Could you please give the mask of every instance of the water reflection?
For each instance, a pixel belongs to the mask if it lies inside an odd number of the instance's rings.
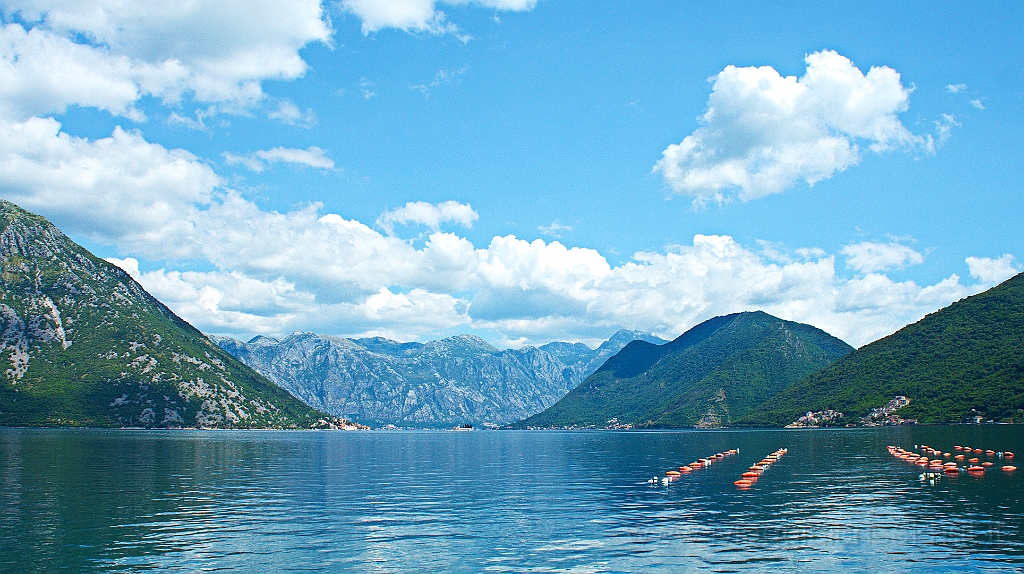
[[[724,571],[762,569],[822,570],[828,568],[907,570],[932,569],[1007,570],[1023,565],[1021,477],[992,470],[981,479],[961,476],[931,485],[918,480],[919,469],[888,455],[886,445],[932,444],[949,450],[957,442],[1022,451],[1024,432],[1019,427],[924,427],[841,431],[352,433],[274,432],[185,432],[0,429],[0,570],[36,572],[161,570],[320,571],[641,571],[697,568]],[[741,453],[666,486],[645,484],[647,479],[702,456],[738,447]],[[749,490],[739,490],[732,484],[751,463],[782,446],[790,451]]]

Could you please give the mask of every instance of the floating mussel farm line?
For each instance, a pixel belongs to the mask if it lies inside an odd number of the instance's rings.
[[[676,470],[672,470],[666,471],[665,476],[661,478],[654,476],[646,482],[655,485],[659,484],[668,485],[686,475],[699,470],[709,468],[715,463],[724,459],[727,457],[737,455],[740,449],[736,448],[727,451],[716,453],[705,458],[701,458],[689,464],[681,466]]]
[[[754,485],[763,474],[767,470],[781,459],[781,457],[788,453],[788,448],[780,448],[765,457],[742,474],[740,479],[736,480],[734,484],[741,489],[748,489]]]
[[[973,477],[983,477],[985,473],[999,465],[999,469],[1005,472],[1013,472],[1017,470],[1017,466],[1003,463],[1014,460],[1015,454],[1010,451],[999,451],[968,446],[955,445],[952,452],[945,452],[927,445],[914,445],[913,451],[895,446],[887,446],[889,453],[897,458],[927,470],[918,477],[923,481],[934,482],[943,476],[953,478],[965,473]]]
[[[717,462],[739,453],[739,449],[735,448],[699,459],[689,464],[681,466],[676,470],[666,471],[663,477],[653,477],[646,482],[656,486],[657,484],[668,485],[690,474],[710,467]],[[788,448],[780,448],[765,457],[750,467],[747,471],[743,473],[740,479],[733,483],[741,489],[747,489],[754,485],[764,472],[777,462],[788,452]]]

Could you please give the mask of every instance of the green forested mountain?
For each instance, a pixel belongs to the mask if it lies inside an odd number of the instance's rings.
[[[740,423],[757,426],[776,426],[788,424],[807,411],[834,409],[847,415],[838,424],[860,420],[872,407],[881,407],[896,395],[906,395],[912,402],[898,413],[905,418],[916,418],[923,423],[944,423],[967,422],[979,416],[984,420],[1021,422],[1024,418],[1024,274],[1019,274],[994,288],[950,305],[891,335],[863,347],[827,368],[788,388],[745,417]]]
[[[57,425],[90,426],[292,428],[329,424],[322,416],[229,355],[151,296],[124,271],[96,257],[72,241],[44,219],[0,199],[0,421],[0,425],[50,426]]]
[[[516,424],[517,428],[534,427],[605,426],[614,418],[621,424],[649,427],[681,427],[699,424],[714,426],[730,423],[791,384],[824,367],[852,351],[852,347],[814,327],[782,320],[762,312],[746,312],[713,318],[691,329],[673,341],[660,346],[640,341],[630,343],[560,401],[541,413]]]

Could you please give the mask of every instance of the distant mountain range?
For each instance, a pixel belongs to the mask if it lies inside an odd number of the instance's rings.
[[[0,199],[0,416],[1,426],[197,427],[240,428],[306,428],[334,424],[225,352],[151,296],[124,271],[96,257],[66,237],[46,220]]]
[[[656,345],[640,341],[630,343],[581,384],[548,409],[516,424],[513,428],[546,427],[680,427],[728,425],[790,385],[825,367],[854,350],[851,346],[819,329],[803,324],[783,320],[763,312],[744,312],[714,318],[697,325],[668,344]]]
[[[227,351],[315,408],[366,423],[412,427],[449,426],[463,424],[502,426],[525,418],[555,403],[628,343],[638,340],[653,344],[665,341],[647,333],[621,330],[595,350],[580,343],[555,342],[538,347],[527,346],[517,350],[499,350],[478,337],[462,335],[425,343],[402,343],[381,338],[346,339],[299,332],[281,340],[259,336],[246,343],[231,338],[213,337],[216,342]]]
[[[75,244],[44,219],[0,199],[0,426],[85,426],[165,428],[328,428],[342,423],[338,416],[379,425],[433,427],[465,424],[515,427],[595,427],[784,426],[811,412],[813,424],[860,424],[869,416],[929,423],[1024,422],[1024,273],[982,294],[965,299],[858,350],[818,329],[756,311],[710,318],[670,342],[637,331],[620,331],[596,349],[564,342],[499,351],[478,337],[463,335],[425,343],[402,343],[380,338],[346,339],[299,332],[281,340],[258,337],[246,343],[228,338],[209,339],[151,296],[126,273]]]
[[[802,414],[830,409],[844,414],[833,422],[839,425],[856,423],[873,408],[881,407],[898,395],[909,397],[910,403],[899,410],[899,417],[917,419],[920,423],[1005,422],[1024,422],[1024,274],[1019,274],[990,290],[955,303],[864,347],[781,392],[748,414],[739,423],[752,426],[779,426],[792,422]]]

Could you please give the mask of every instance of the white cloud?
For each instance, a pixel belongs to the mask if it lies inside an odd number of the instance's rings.
[[[966,262],[969,268],[971,276],[976,279],[987,285],[995,285],[1021,272],[1021,269],[1015,263],[1015,257],[1011,254],[1005,254],[999,258],[973,257],[966,258]]]
[[[424,32],[434,34],[459,33],[459,27],[447,21],[445,14],[437,9],[435,0],[342,0],[342,6],[349,12],[359,17],[362,21],[362,28],[364,35],[386,28],[396,28],[412,32]],[[451,5],[461,5],[474,4],[484,7],[507,11],[522,11],[534,9],[537,0],[455,0],[443,3]]]
[[[391,234],[395,224],[418,224],[437,230],[442,223],[453,222],[465,227],[472,227],[474,221],[479,218],[478,213],[468,204],[464,204],[454,201],[448,201],[436,204],[419,201],[408,203],[404,206],[384,213],[377,219],[377,224]]]
[[[923,263],[924,259],[923,255],[909,247],[896,241],[892,241],[888,243],[864,242],[847,245],[841,250],[842,254],[847,256],[847,267],[863,273],[872,273],[897,269],[905,269],[909,266]]]
[[[947,92],[954,94],[958,93],[968,88],[966,85],[961,83],[962,84],[948,84],[946,87]]]
[[[899,282],[867,269],[911,263],[918,257],[898,246],[857,247],[883,263],[861,263],[862,276],[848,280],[835,272],[835,257],[813,247],[788,251],[782,246],[747,248],[728,236],[695,236],[692,245],[671,246],[660,252],[637,252],[629,262],[613,268],[598,251],[540,240],[526,241],[512,236],[496,237],[480,249],[454,233],[435,231],[419,246],[333,213],[321,213],[318,204],[287,213],[267,212],[231,191],[178,211],[175,233],[167,233],[159,221],[153,234],[126,233],[112,225],[97,227],[111,234],[104,238],[153,261],[170,254],[204,261],[215,270],[203,272],[163,269],[141,272],[133,258],[114,260],[174,310],[203,330],[244,336],[287,333],[298,329],[343,335],[382,335],[407,340],[471,330],[510,344],[520,342],[540,343],[556,339],[594,340],[619,327],[644,329],[669,338],[712,316],[758,308],[787,319],[813,324],[858,346],[888,334],[938,308],[980,290],[1012,272],[1012,255],[997,259],[970,258],[967,262],[978,284],[964,285],[955,274],[933,285]],[[413,205],[396,219],[431,226],[445,220],[443,204]],[[39,208],[45,214],[68,211],[62,203],[78,204],[73,197],[53,197],[53,204]]]
[[[572,232],[572,226],[562,225],[557,219],[547,226],[538,226],[538,231],[547,236],[555,238],[560,238],[563,232]]]
[[[951,137],[952,127],[961,125],[953,115],[944,113],[940,115],[940,119],[933,122],[935,126],[937,141],[929,141],[927,147],[930,151],[934,151],[935,146],[945,143]]]
[[[451,84],[455,81],[468,70],[468,65],[461,68],[450,70],[439,70],[431,81],[427,83],[409,86],[409,90],[419,90],[425,97],[429,97],[431,90],[442,85],[446,85]]]
[[[222,155],[228,164],[240,164],[255,172],[262,172],[266,164],[279,162],[327,170],[334,169],[335,165],[332,159],[327,156],[325,150],[316,146],[312,146],[306,149],[286,148],[280,146],[267,150],[259,150],[246,156],[242,156],[226,152]]]
[[[376,223],[384,232],[313,205],[283,213],[266,211],[229,188],[207,163],[186,151],[148,142],[138,133],[118,127],[105,139],[68,136],[55,119],[34,117],[79,104],[142,120],[135,106],[147,94],[173,102],[185,97],[206,104],[192,119],[176,114],[171,117],[202,130],[214,114],[265,104],[261,80],[298,78],[306,68],[297,51],[310,42],[329,42],[330,29],[318,2],[201,1],[169,6],[110,0],[32,2],[9,3],[4,13],[38,24],[30,30],[13,23],[0,30],[0,171],[0,196],[51,218],[62,229],[115,247],[124,259],[111,258],[184,317],[206,331],[239,334],[278,334],[301,328],[346,335],[378,334],[411,340],[454,329],[496,333],[507,341],[545,342],[557,338],[593,339],[619,326],[649,330],[671,337],[712,315],[759,308],[789,319],[810,322],[857,344],[878,337],[980,287],[962,285],[956,275],[929,287],[891,280],[866,263],[856,267],[867,275],[849,280],[835,274],[833,256],[815,248],[751,250],[727,236],[696,236],[690,246],[673,246],[656,253],[637,253],[629,263],[614,267],[596,250],[510,236],[496,237],[480,249],[459,234],[439,231],[444,223],[470,228],[480,216],[469,204],[413,202],[383,214]],[[763,91],[755,81],[749,101],[771,111],[775,88],[812,93],[793,100],[827,118],[828,135],[808,140],[799,129],[820,129],[815,116],[780,137],[787,153],[818,149],[831,136],[856,157],[855,141],[866,140],[880,150],[911,141],[894,115],[906,93],[894,71],[876,67],[865,77],[840,55],[822,53],[808,57],[808,73],[799,81],[770,76],[774,69],[728,69],[719,76],[700,137],[708,142],[751,147],[747,139],[714,135],[711,131],[752,121],[727,92],[741,88],[745,74],[770,80]],[[335,165],[323,149],[274,148],[225,158],[258,171],[275,161],[331,170]],[[433,2],[418,2],[430,9],[424,21],[385,14],[368,25],[431,31],[431,20],[448,26]],[[968,259],[972,275],[986,285],[1014,266],[1011,256],[1000,259]],[[284,99],[268,114],[283,121],[305,122],[308,116]],[[413,242],[391,235],[396,225],[420,225],[431,231]],[[532,0],[476,2],[495,9],[531,9]],[[836,110],[818,100],[861,102],[847,91],[874,102]],[[163,263],[163,269],[141,272],[137,258]],[[787,159],[774,159],[756,169],[782,171]],[[794,178],[829,172],[827,165],[797,172]],[[372,81],[359,82],[365,97],[372,97]],[[401,10],[418,3],[400,2],[382,6]],[[565,231],[557,221],[540,231]],[[177,270],[197,264],[208,271]]]
[[[638,253],[632,262],[613,269],[597,251],[497,236],[486,248],[476,249],[460,238],[440,233],[461,249],[439,249],[449,256],[439,258],[434,244],[417,250],[402,242],[394,242],[363,228],[364,239],[380,249],[348,251],[344,266],[329,254],[306,255],[294,249],[310,237],[295,237],[291,245],[283,246],[271,239],[257,240],[264,255],[249,271],[268,278],[256,280],[261,289],[222,285],[225,274],[143,274],[142,283],[167,299],[188,318],[204,329],[246,333],[285,332],[303,327],[347,335],[375,333],[412,340],[450,329],[474,329],[499,333],[509,341],[543,342],[557,338],[584,338],[596,331],[621,326],[649,330],[670,337],[711,316],[758,308],[788,319],[812,323],[858,346],[885,335],[933,310],[981,289],[962,285],[956,275],[924,288],[910,281],[896,282],[876,272],[850,281],[836,275],[832,257],[784,264],[771,263],[725,236],[696,236],[692,246],[678,246],[664,253]],[[271,310],[246,308],[250,291],[282,292],[274,272],[297,279],[287,283],[291,297]],[[325,219],[350,231],[360,224],[327,215]],[[330,232],[321,236],[336,247],[356,236],[335,236]],[[189,289],[170,283],[163,275],[192,282]],[[236,304],[224,300],[225,293],[241,293]],[[307,267],[313,258],[323,260],[323,268]],[[450,275],[441,281],[433,275],[439,268]],[[230,262],[244,267],[246,255]],[[241,326],[260,323],[258,331]],[[430,266],[441,258],[448,266]],[[236,271],[230,277],[250,279]]]
[[[929,147],[930,137],[915,136],[905,128],[896,115],[908,109],[910,90],[901,85],[899,73],[887,67],[873,67],[865,75],[846,58],[833,51],[821,51],[806,56],[807,70],[802,78],[782,77],[773,67],[727,67],[716,76],[701,126],[679,144],[668,146],[654,168],[677,193],[693,196],[695,205],[726,199],[726,191],[737,188],[739,198],[744,201],[779,192],[801,179],[811,185],[859,162],[862,142],[875,152],[918,146]]]
[[[308,128],[316,124],[316,116],[313,110],[308,108],[304,113],[292,102],[287,100],[283,100],[279,102],[277,109],[268,113],[268,117],[272,119],[276,119],[290,125]]]
[[[359,85],[361,90],[361,94],[364,100],[368,101],[377,95],[373,89],[376,83],[365,78],[361,78]]]
[[[113,55],[108,51],[76,43],[47,31],[38,29],[26,30],[19,24],[9,24],[0,28],[0,118],[21,120],[37,115],[63,112],[71,105],[92,106],[116,115],[140,117],[132,106],[141,94],[136,77],[140,72],[138,65],[125,57]]]
[[[9,21],[14,13],[33,27],[26,40],[13,48],[4,43],[6,54],[29,54],[28,61],[15,60],[15,67],[31,68],[34,75],[49,72],[59,78],[62,69],[69,69],[81,76],[93,78],[93,83],[69,82],[63,86],[37,81],[29,88],[45,101],[98,105],[92,92],[99,94],[104,82],[117,86],[108,98],[132,102],[131,90],[175,102],[188,92],[196,101],[219,102],[238,108],[252,107],[264,98],[260,82],[267,79],[290,80],[302,76],[308,67],[297,51],[311,42],[330,43],[332,31],[318,0],[196,0],[186,4],[174,3],[164,4],[135,0],[11,0],[2,8]],[[118,113],[116,104],[101,101],[99,107]],[[8,25],[8,36],[17,36],[20,25]],[[39,65],[47,59],[54,60],[56,66]]]
[[[981,99],[972,99],[974,100],[970,100],[971,106],[979,110],[983,110],[986,108],[985,107],[982,102]]]
[[[74,137],[60,131],[60,123],[52,119],[33,118],[23,122],[11,124],[0,123],[0,194],[29,210],[45,213],[66,230],[104,241],[115,241],[126,249],[137,248],[148,251],[151,245],[187,247],[187,243],[173,240],[192,232],[191,214],[210,202],[214,190],[222,181],[210,167],[185,150],[169,150],[159,145],[146,142],[139,134],[116,128],[110,137],[96,140]],[[164,251],[163,256],[174,256],[170,251]]]

